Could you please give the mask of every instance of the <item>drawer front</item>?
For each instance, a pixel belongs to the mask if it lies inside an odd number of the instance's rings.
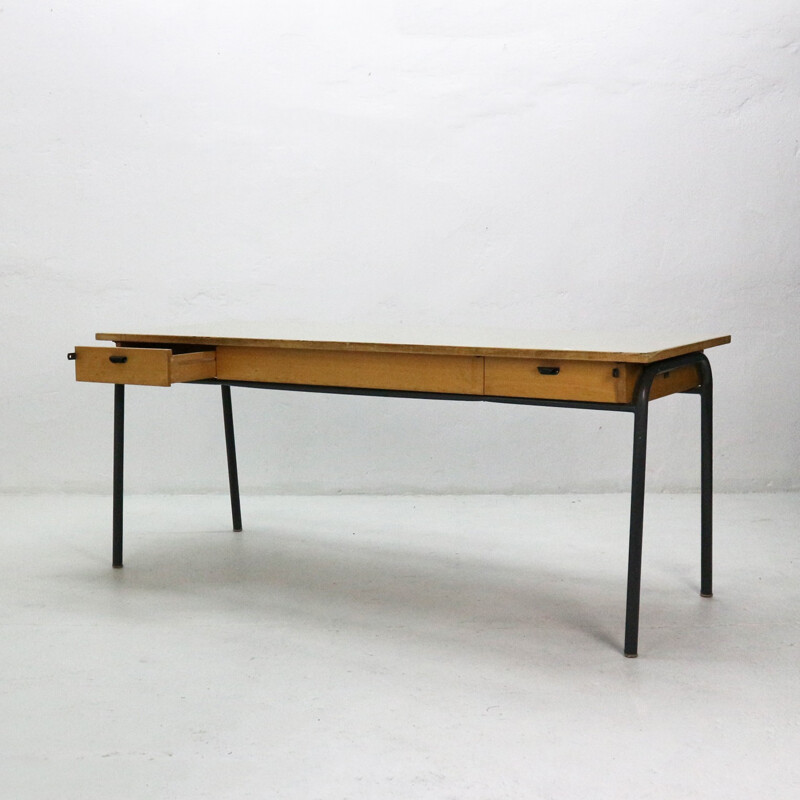
[[[557,361],[520,358],[486,357],[485,362],[485,395],[592,402],[625,403],[631,400],[635,378],[627,364],[613,362],[566,360]]]
[[[175,354],[169,349],[154,348],[102,347],[75,347],[76,377],[78,381],[159,386],[168,386],[174,383],[215,377],[215,354],[213,350],[189,353]]]
[[[483,390],[483,361],[482,357],[420,354],[313,350],[285,348],[235,347],[219,346],[217,350],[217,377],[222,380],[231,380],[395,390],[468,394],[481,394]]]

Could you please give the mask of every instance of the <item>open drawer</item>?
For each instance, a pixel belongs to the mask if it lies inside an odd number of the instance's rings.
[[[77,381],[165,386],[177,383],[216,377],[216,353],[213,349],[177,353],[170,349],[143,347],[75,347],[76,377]]]

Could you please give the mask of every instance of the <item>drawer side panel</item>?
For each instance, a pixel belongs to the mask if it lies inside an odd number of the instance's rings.
[[[700,385],[700,379],[698,371],[696,367],[692,365],[672,370],[668,372],[657,375],[653,381],[651,388],[650,395],[651,400],[666,396],[675,393],[684,391]]]
[[[185,382],[212,378],[216,377],[216,360],[214,350],[185,353],[173,355],[170,362],[171,366],[170,377],[172,383]]]

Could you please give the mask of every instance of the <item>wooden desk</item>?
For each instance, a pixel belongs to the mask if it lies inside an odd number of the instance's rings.
[[[373,330],[343,326],[281,324],[272,326],[232,325],[172,331],[99,333],[95,338],[115,343],[116,347],[78,347],[68,356],[76,362],[76,380],[115,384],[112,566],[122,568],[123,520],[124,385],[128,384],[160,386],[189,382],[221,386],[234,531],[242,528],[230,386],[285,390],[510,403],[633,412],[634,428],[627,595],[624,655],[637,656],[648,404],[651,400],[682,391],[701,396],[701,596],[712,596],[712,374],[704,349],[730,342],[730,336],[701,337],[646,334],[597,335],[525,333],[495,330]]]

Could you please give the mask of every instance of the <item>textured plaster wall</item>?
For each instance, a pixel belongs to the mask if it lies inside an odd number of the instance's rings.
[[[731,332],[735,343],[715,352],[717,486],[724,491],[798,487],[800,214],[797,147],[800,128],[800,13],[796,0],[736,2],[429,2],[214,2],[12,0],[0,6],[0,297],[3,383],[0,389],[0,489],[107,489],[111,475],[111,387],[74,383],[65,355],[75,344],[90,344],[96,330],[212,320],[284,318],[579,328],[656,327]],[[627,415],[510,407],[304,396],[234,391],[243,487],[268,491],[595,491],[623,489],[628,485],[631,420]],[[128,490],[225,490],[224,453],[218,393],[195,387],[128,390]],[[653,404],[649,486],[692,490],[699,480],[697,398],[678,396]]]

